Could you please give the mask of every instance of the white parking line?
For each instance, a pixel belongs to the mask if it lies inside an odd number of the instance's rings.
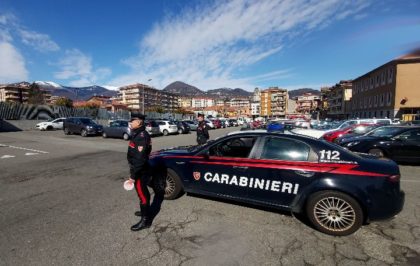
[[[50,152],[43,151],[32,149],[20,147],[10,145],[0,144],[0,147],[7,147],[17,149],[30,151],[40,153],[46,154]]]
[[[420,180],[399,180],[402,182],[413,182],[417,183],[420,182]]]
[[[16,156],[10,155],[4,155],[0,157],[0,159],[4,159],[13,158]]]

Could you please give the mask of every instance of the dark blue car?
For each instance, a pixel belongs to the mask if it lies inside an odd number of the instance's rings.
[[[262,132],[245,131],[226,136],[201,146],[190,146],[158,151],[151,154],[150,162],[154,175],[154,180],[165,190],[165,199],[175,199],[184,192],[188,192],[276,208],[305,214],[316,229],[328,234],[340,236],[351,234],[364,224],[374,220],[386,219],[394,216],[402,210],[404,202],[404,193],[400,188],[400,173],[398,165],[389,160],[379,160],[372,156],[353,153],[337,145],[314,139],[301,136]]]

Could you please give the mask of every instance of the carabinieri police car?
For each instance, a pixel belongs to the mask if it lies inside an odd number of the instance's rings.
[[[370,221],[391,218],[402,210],[404,203],[404,193],[400,188],[400,172],[398,167],[392,160],[380,160],[370,155],[353,153],[332,143],[297,135],[248,131],[242,131],[219,138],[204,145],[174,148],[151,153],[150,162],[153,173],[160,173],[166,199],[176,199],[184,192],[188,192],[276,208],[306,214],[314,227],[320,231],[331,235],[342,236],[351,234]]]

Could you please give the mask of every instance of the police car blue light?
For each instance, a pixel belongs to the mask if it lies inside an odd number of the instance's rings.
[[[256,131],[243,131],[220,138],[205,145],[173,148],[151,154],[150,164],[155,180],[165,192],[165,199],[176,199],[184,192],[188,192],[291,211],[305,214],[316,229],[327,234],[341,236],[352,234],[369,221],[391,218],[402,210],[404,203],[404,193],[400,188],[400,174],[398,166],[393,161],[376,159],[372,156],[353,153],[334,144],[302,136]]]

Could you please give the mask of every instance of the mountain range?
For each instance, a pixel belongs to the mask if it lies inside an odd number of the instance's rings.
[[[50,91],[53,96],[67,97],[73,100],[87,100],[93,96],[97,95],[101,95],[113,97],[117,96],[117,87],[113,87],[97,86],[98,85],[83,87],[73,87],[65,86],[49,81],[34,81],[42,89]],[[164,87],[163,91],[186,97],[197,97],[197,96],[213,98],[229,99],[237,97],[250,97],[254,93],[238,88],[221,88],[209,90],[207,92],[203,91],[196,87],[180,81],[176,81]],[[319,96],[321,91],[309,88],[300,89],[289,91],[289,97],[292,99],[305,93],[312,93]],[[27,82],[18,82],[20,83],[8,84],[11,85],[31,85]]]

